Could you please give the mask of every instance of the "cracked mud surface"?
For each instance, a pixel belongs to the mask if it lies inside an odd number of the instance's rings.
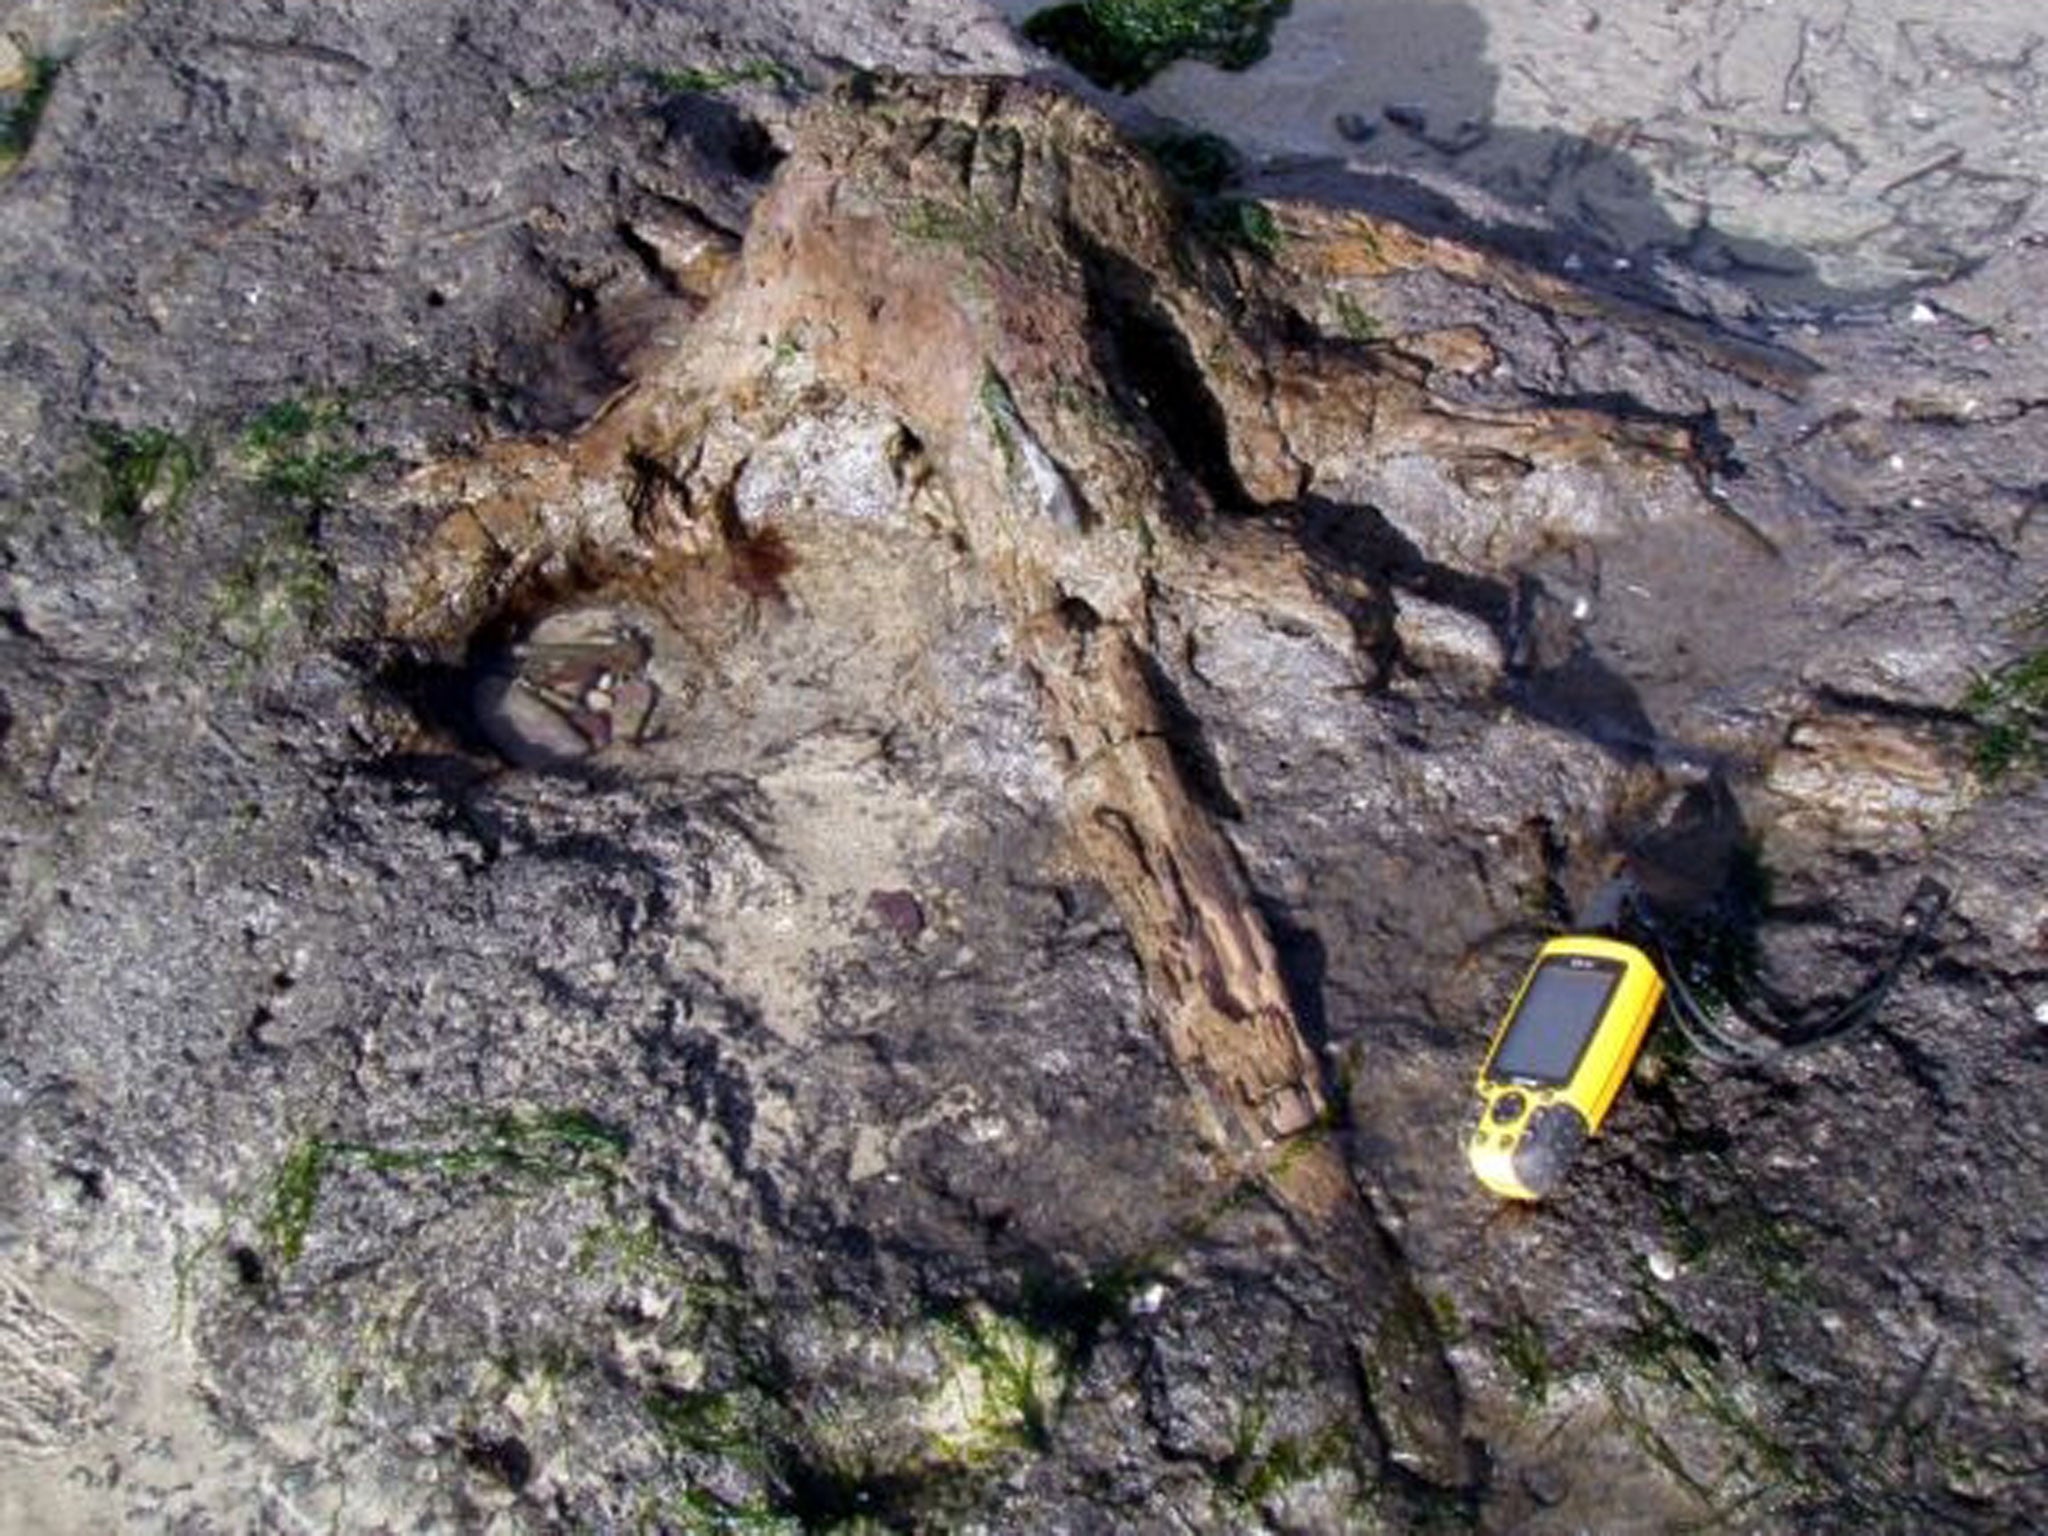
[[[1210,1530],[2009,1530],[2041,1519],[2043,816],[2033,780],[1980,775],[1971,683],[2025,650],[2043,537],[2031,201],[1994,229],[1929,202],[2006,157],[2030,189],[2026,27],[1895,25],[1884,8],[1657,7],[1485,12],[1493,132],[1447,148],[1390,124],[1342,143],[1406,190],[1324,163],[1328,74],[1241,111],[1232,136],[1276,162],[1219,195],[1181,188],[1089,107],[1000,78],[1043,64],[990,14],[937,6],[484,8],[361,3],[314,8],[24,5],[1,30],[65,64],[6,202],[0,987],[0,1521],[27,1529]],[[1665,901],[1707,910],[1732,858],[1764,880],[1763,971],[1806,996],[1852,989],[1922,871],[1955,888],[1942,945],[1854,1043],[1747,1074],[1716,1071],[1665,1036],[1559,1200],[1510,1211],[1480,1195],[1459,1158],[1474,1062],[1529,950],[1622,852]],[[1379,18],[1386,52],[1475,33],[1469,6],[1302,6],[1245,77],[1162,76],[1208,105],[1306,66],[1285,31]],[[1681,239],[1610,216],[1565,58],[1602,84]],[[474,709],[481,676],[520,688],[553,766],[508,766]],[[1965,154],[1875,191],[1889,223],[1846,241],[1866,172],[1926,130]],[[1917,59],[1930,125],[1886,115],[1877,88]],[[1442,119],[1460,82],[1424,67],[1394,103]],[[1524,185],[1515,126],[1559,149],[1555,179]],[[1702,802],[1733,820],[1693,843],[1655,828]],[[872,63],[976,79],[842,79]]]

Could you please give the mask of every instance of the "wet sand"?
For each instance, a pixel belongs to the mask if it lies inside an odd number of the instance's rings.
[[[1242,74],[1182,61],[1135,95],[1137,105],[1228,138],[1267,166],[1317,161],[1357,173],[1396,168],[1471,184],[1630,256],[1669,251],[1782,299],[1835,305],[1954,277],[2043,224],[2039,191],[2048,171],[2048,109],[2039,85],[2048,18],[2032,0],[1988,0],[1962,16],[1901,0],[1341,0],[1299,0],[1275,29],[1270,57]],[[1027,0],[1002,0],[1013,18],[1039,8]]]

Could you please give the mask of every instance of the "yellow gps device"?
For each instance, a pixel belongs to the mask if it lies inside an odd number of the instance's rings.
[[[1604,937],[1572,936],[1551,940],[1543,946],[1500,1026],[1476,1081],[1483,1108],[1468,1140],[1468,1159],[1481,1182],[1498,1194],[1517,1199],[1537,1199],[1553,1191],[1588,1137],[1599,1130],[1633,1063],[1664,994],[1663,980],[1649,957],[1632,945]]]

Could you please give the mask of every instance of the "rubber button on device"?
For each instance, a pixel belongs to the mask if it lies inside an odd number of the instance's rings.
[[[1491,1117],[1496,1124],[1505,1124],[1519,1118],[1527,1102],[1522,1094],[1510,1092],[1502,1095],[1494,1101]]]

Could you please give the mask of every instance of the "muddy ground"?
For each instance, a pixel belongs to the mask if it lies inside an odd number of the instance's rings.
[[[2011,1531],[2048,1519],[2043,1096],[2048,1070],[2048,816],[2025,758],[1994,775],[1981,682],[2034,653],[2044,528],[2040,24],[2018,4],[1934,22],[1894,4],[1298,4],[1249,72],[1180,63],[1129,100],[1088,88],[981,6],[50,3],[0,17],[17,159],[0,184],[1,793],[0,1522],[18,1529]],[[979,402],[1015,483],[1075,526],[993,557],[941,425],[913,415],[919,338],[847,357],[791,324],[718,385],[741,440],[717,557],[602,598],[646,639],[656,709],[631,740],[551,771],[477,716],[475,686],[538,609],[595,602],[576,551],[627,512],[577,430],[628,382],[683,378],[772,244],[736,244],[825,111],[928,111],[834,92],[870,68],[1051,78],[1155,139],[1165,118],[1226,135],[1243,154],[1235,187],[1182,190],[1188,273],[1117,273],[1079,405],[1026,387],[1027,346]],[[1485,1035],[1532,946],[1628,852],[1708,960],[1751,942],[1765,978],[1803,997],[1843,997],[1889,950],[1900,905],[1923,874],[1953,889],[1952,913],[1870,1030],[1830,1051],[1730,1072],[1667,1032],[1560,1198],[1511,1210],[1476,1189],[1458,1150]],[[1041,557],[1109,632],[1128,589],[1177,774],[1271,947],[1330,1110],[1279,1166],[1237,1162],[1170,1028],[1145,913],[1072,825],[1077,789],[1017,572]],[[471,545],[445,609],[393,605],[470,473],[514,443],[554,493],[526,544]],[[895,249],[966,271],[964,314],[998,315],[1018,253],[926,189]],[[1622,436],[1683,432],[1687,460],[1474,452],[1482,427],[1535,410]],[[1232,399],[1262,378],[1298,415],[1293,483],[1246,451]],[[1334,1152],[1363,1220],[1336,1255],[1286,1181]],[[1147,342],[1232,294],[1259,297],[1170,368]],[[1157,483],[1198,511],[1150,532],[1103,488]],[[1324,428],[1358,380],[1389,380],[1377,431]],[[1341,221],[1356,212],[1424,233],[1406,267]],[[1204,570],[1245,529],[1285,553]],[[1707,806],[1713,836],[1658,837],[1682,809]],[[637,486],[693,485],[698,463],[661,462]]]

